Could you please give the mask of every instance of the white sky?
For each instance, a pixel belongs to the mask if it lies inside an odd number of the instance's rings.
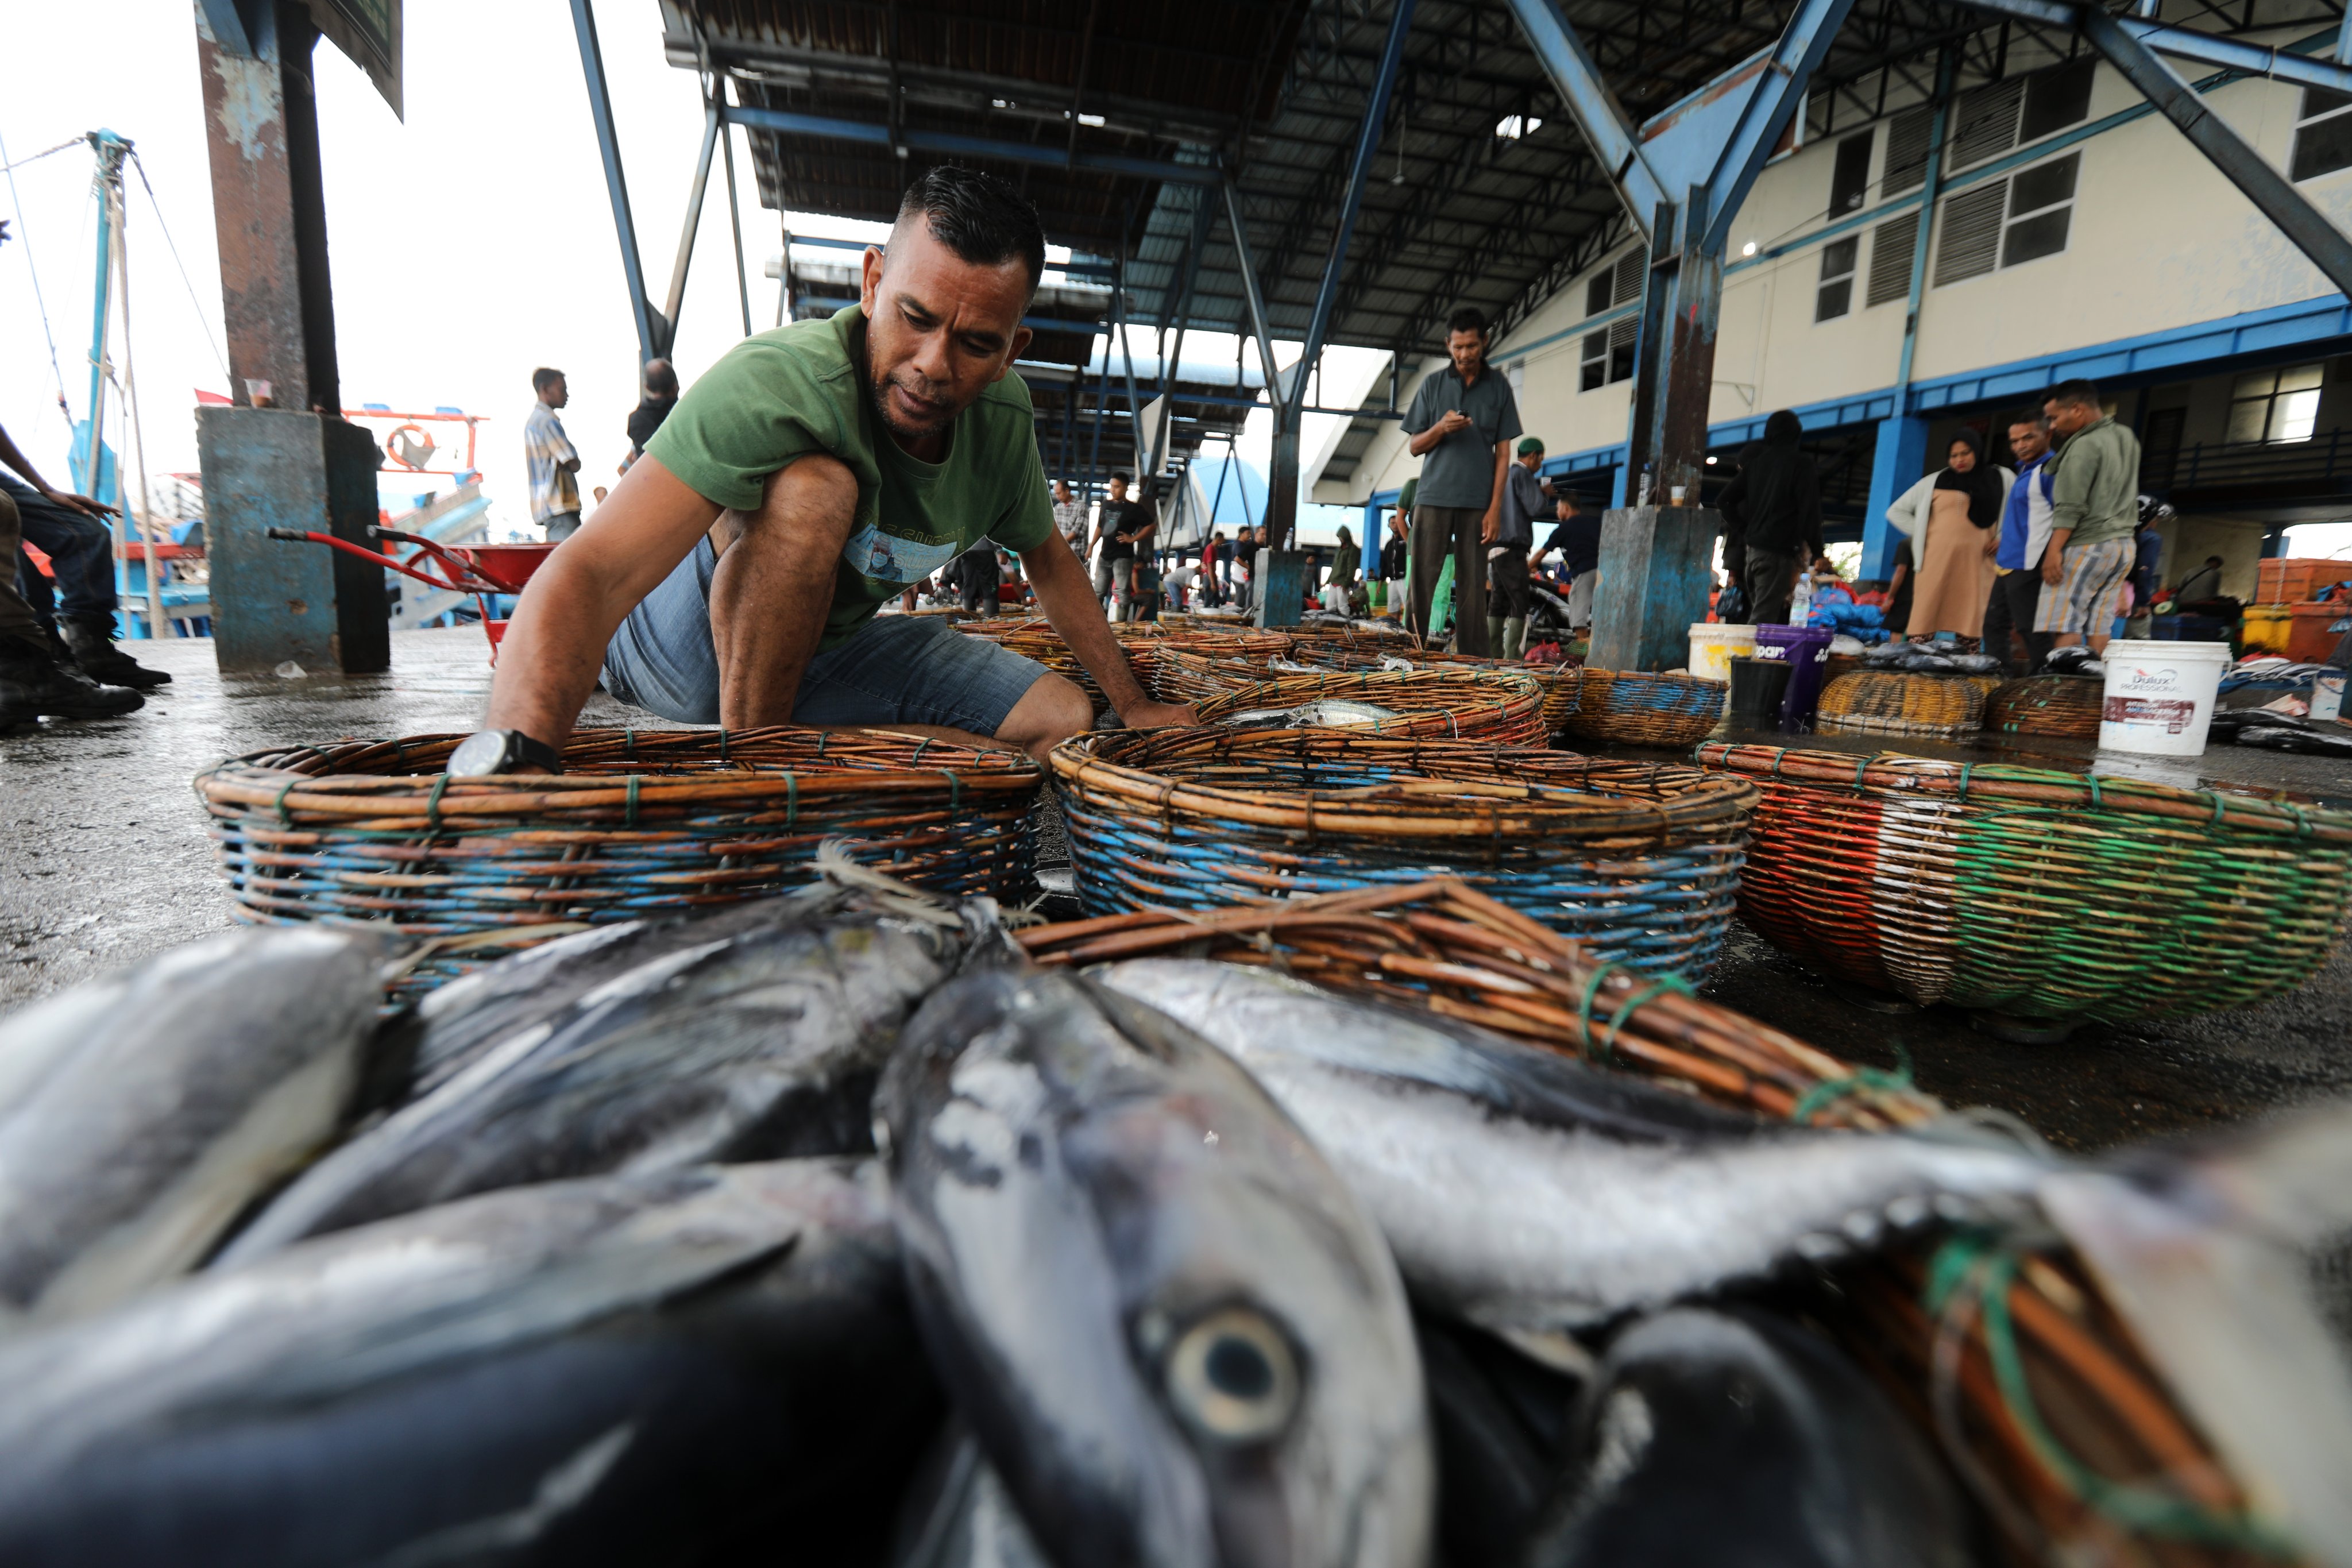
[[[315,57],[343,399],[420,411],[446,405],[488,416],[478,457],[498,532],[528,518],[520,436],[535,365],[564,369],[572,395],[563,421],[583,457],[583,488],[609,482],[626,448],[625,420],[635,399],[635,339],[568,9],[560,0],[407,0],[404,125],[331,44]],[[150,472],[195,469],[193,389],[228,390],[218,359],[220,294],[190,0],[97,0],[83,6],[9,6],[0,40],[16,63],[87,61],[94,26],[105,35],[103,68],[16,69],[0,103],[0,137],[16,161],[101,126],[134,141],[163,215],[131,174],[127,237],[136,330],[133,340]],[[15,237],[0,253],[0,421],[52,483],[67,483],[69,424],[58,412],[35,272],[73,416],[85,416],[95,237],[90,153],[79,145],[15,171],[15,200],[0,183],[0,209]],[[695,76],[667,65],[651,0],[604,0],[596,14],[648,289],[657,306],[666,292],[702,125]],[[715,164],[674,357],[689,381],[738,340],[740,325],[720,168]],[[755,331],[774,324],[777,289],[761,271],[779,243],[779,216],[759,208],[747,147],[738,132],[736,164]],[[1326,358],[1327,401],[1352,404],[1386,365],[1376,351],[1335,350]],[[795,214],[793,232],[867,239],[877,226]],[[1263,469],[1269,452],[1270,414],[1253,413],[1239,451]],[[1192,332],[1184,359],[1231,362],[1231,336]],[[1310,415],[1303,447],[1318,451],[1327,420]],[[388,498],[431,487],[401,479],[385,485]],[[166,228],[184,264],[194,299],[163,240]]]

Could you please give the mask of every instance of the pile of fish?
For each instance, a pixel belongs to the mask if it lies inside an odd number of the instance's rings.
[[[1255,709],[1227,714],[1221,721],[1225,727],[1244,729],[1366,727],[1398,716],[1398,710],[1373,704],[1348,700],[1326,698],[1291,706]]]
[[[1937,644],[1916,642],[1887,642],[1867,649],[1860,656],[1865,668],[1874,671],[1938,675],[1998,673],[2002,668],[2000,658],[1979,652],[1940,651]]]
[[[2352,1396],[2296,1250],[2352,1226],[2352,1114],[2318,1111],[2232,1152],[2150,1152],[2093,1167],[1972,1124],[1878,1135],[1768,1126],[1658,1085],[1250,967],[1154,958],[1076,973],[1027,967],[986,900],[952,904],[844,874],[790,898],[592,931],[501,962],[377,1022],[389,955],[367,937],[320,929],[245,931],[194,945],[0,1020],[0,1564],[878,1564],[902,1568],[1555,1568],[1700,1563],[1943,1568],[2004,1560],[1927,1429],[1791,1302],[1890,1239],[1951,1230],[2061,1232],[2096,1261],[2118,1307],[2273,1524],[2318,1563],[2352,1563]]]

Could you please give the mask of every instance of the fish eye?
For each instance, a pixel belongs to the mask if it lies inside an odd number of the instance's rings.
[[[1278,1436],[1290,1422],[1302,1394],[1297,1359],[1286,1335],[1262,1313],[1245,1307],[1229,1307],[1210,1314],[1186,1329],[1170,1351],[1165,1363],[1167,1394],[1180,1418],[1199,1436],[1222,1445],[1258,1444]]]

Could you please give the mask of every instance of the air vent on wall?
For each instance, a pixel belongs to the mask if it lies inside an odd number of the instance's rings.
[[[1918,215],[1916,210],[1876,225],[1872,244],[1872,255],[1865,302],[1867,308],[1907,298],[1918,229]]]

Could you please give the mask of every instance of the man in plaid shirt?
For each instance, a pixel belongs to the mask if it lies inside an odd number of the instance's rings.
[[[532,521],[543,525],[548,542],[559,542],[576,531],[581,522],[581,508],[575,477],[582,462],[555,412],[568,403],[568,388],[562,372],[543,367],[533,372],[532,383],[538,397],[523,428],[530,482]]]

